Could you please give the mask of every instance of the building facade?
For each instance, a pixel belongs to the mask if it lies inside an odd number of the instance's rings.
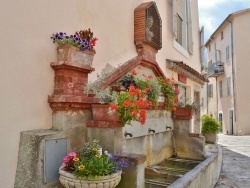
[[[20,132],[37,129],[50,129],[52,122],[52,112],[48,103],[48,95],[52,93],[54,85],[54,73],[49,63],[57,61],[56,47],[50,38],[52,33],[60,32],[73,33],[81,29],[91,28],[98,40],[93,65],[95,71],[89,75],[89,80],[93,81],[106,65],[117,66],[124,63],[137,55],[134,40],[134,9],[139,5],[148,1],[142,0],[135,1],[131,0],[124,1],[120,0],[110,1],[89,0],[59,1],[10,1],[4,0],[1,4],[0,18],[3,28],[0,32],[2,39],[0,72],[1,94],[0,133],[0,145],[2,153],[1,158],[3,162],[0,172],[1,186],[7,188],[14,187],[16,169],[18,161]],[[169,1],[155,0],[162,22],[162,48],[157,52],[156,60],[166,77],[173,78],[182,91],[182,95],[189,96],[191,101],[195,100],[199,105],[201,101],[201,86],[206,80],[199,74],[201,65],[200,56],[200,43],[197,0],[175,0]],[[190,132],[200,132],[199,113],[191,128]],[[235,46],[240,45],[235,42]]]
[[[211,36],[205,45],[207,49],[208,57],[208,71],[207,76],[209,77],[208,94],[208,113],[218,119],[222,125],[222,131],[224,134],[243,135],[250,134],[250,131],[248,119],[249,114],[248,111],[248,107],[250,91],[246,86],[249,76],[248,69],[249,71],[248,56],[250,40],[248,34],[250,30],[250,25],[247,21],[250,17],[250,9],[245,9],[240,11],[230,14],[222,23]]]

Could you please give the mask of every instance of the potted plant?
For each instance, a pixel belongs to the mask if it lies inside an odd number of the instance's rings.
[[[121,120],[117,113],[113,113],[111,110],[115,106],[112,104],[117,104],[118,92],[114,91],[109,87],[102,89],[103,80],[104,79],[100,78],[94,83],[90,83],[85,86],[84,91],[86,95],[93,95],[97,98],[100,100],[98,101],[102,104],[92,104],[91,106],[92,108],[93,120],[100,121],[121,121]]]
[[[89,29],[87,30],[81,30],[74,33],[76,34],[68,35],[63,32],[59,32],[51,35],[53,36],[50,38],[54,41],[52,42],[58,45],[57,49],[58,55],[58,61],[69,61],[69,62],[81,65],[91,66],[92,64],[93,59],[94,55],[96,52],[94,48],[96,44],[97,38],[93,37],[93,32]]]
[[[112,188],[117,186],[121,179],[122,169],[127,167],[131,164],[127,158],[123,158],[118,155],[107,154],[107,151],[103,152],[98,140],[94,140],[91,144],[87,142],[84,146],[79,153],[74,152],[70,152],[67,156],[64,157],[62,165],[59,169],[60,176],[59,180],[64,187],[68,188],[77,187],[81,188],[90,187],[103,187]]]
[[[183,120],[188,120],[192,119],[192,117],[196,108],[196,106],[195,102],[193,102],[191,103],[188,97],[185,97],[181,96],[179,101],[176,102],[176,109],[172,114],[172,115],[174,119]]]
[[[111,114],[116,111],[121,118],[121,122],[125,125],[126,124],[131,124],[131,121],[139,121],[142,125],[145,123],[147,115],[146,109],[148,109],[152,107],[152,102],[145,97],[149,91],[149,88],[145,88],[145,90],[141,90],[137,88],[133,85],[130,85],[128,91],[120,93],[117,98],[117,104],[111,104]]]
[[[165,98],[165,109],[168,110],[172,108],[174,104],[174,91],[172,86],[170,82],[164,80],[164,78],[159,78],[153,81],[152,76],[145,76],[145,79],[136,77],[132,74],[128,73],[118,81],[121,85],[126,77],[131,81],[129,87],[125,90],[117,92],[111,89],[112,87],[102,88],[103,79],[101,77],[94,83],[88,84],[85,88],[85,93],[87,94],[92,93],[99,99],[101,104],[93,104],[92,107],[93,116],[93,120],[100,121],[121,121],[123,125],[127,124],[131,124],[132,121],[137,121],[143,124],[146,122],[147,114],[147,109],[157,108],[159,96],[163,93]]]
[[[220,129],[220,122],[218,121],[214,118],[206,114],[202,115],[202,127],[201,131],[204,136],[207,143],[215,143],[217,139],[217,135]]]
[[[125,87],[127,89],[128,89],[130,85],[134,85],[135,87],[135,78],[133,74],[126,74],[126,76],[125,74],[121,80],[119,80],[119,83],[121,83],[121,85]]]

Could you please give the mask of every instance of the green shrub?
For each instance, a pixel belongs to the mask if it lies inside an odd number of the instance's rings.
[[[201,130],[203,134],[206,133],[218,133],[220,129],[220,122],[218,121],[214,118],[206,114],[202,115],[202,130]]]

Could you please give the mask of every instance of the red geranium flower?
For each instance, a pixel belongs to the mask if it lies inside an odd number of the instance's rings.
[[[129,91],[134,92],[135,90],[135,86],[134,85],[130,85],[129,87]]]
[[[153,77],[154,76],[150,75],[149,74],[148,79],[152,79]]]
[[[134,92],[136,92],[134,93],[138,95],[141,94],[141,90],[137,89],[136,88]]]
[[[137,75],[137,73],[134,69],[132,72],[132,75]]]
[[[112,110],[117,110],[118,109],[118,105],[116,104],[110,104],[111,111]]]
[[[91,47],[94,47],[96,44],[96,40],[97,42],[98,38],[93,38],[91,41]]]
[[[134,109],[131,114],[133,116],[137,116],[137,114],[138,112]]]
[[[176,111],[176,107],[172,107],[172,111]]]
[[[150,88],[148,87],[144,89],[146,90],[145,91],[148,93],[150,90]]]
[[[131,105],[131,101],[127,100],[128,101],[124,101],[123,105],[125,106],[123,107],[130,107]]]

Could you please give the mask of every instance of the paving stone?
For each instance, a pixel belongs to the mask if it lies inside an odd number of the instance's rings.
[[[223,154],[223,160],[222,167],[219,180],[216,185],[215,188],[249,188],[250,186],[250,136],[236,136],[219,134],[218,137],[218,144],[221,145],[222,150]]]

